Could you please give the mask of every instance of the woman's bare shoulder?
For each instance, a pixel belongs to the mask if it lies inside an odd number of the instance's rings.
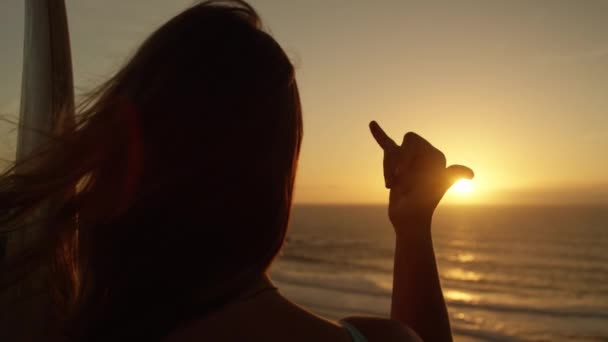
[[[367,338],[368,342],[386,341],[387,342],[422,342],[422,340],[412,329],[398,321],[390,319],[371,317],[349,317],[342,320],[353,325]]]

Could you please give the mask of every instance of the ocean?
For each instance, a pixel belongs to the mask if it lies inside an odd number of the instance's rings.
[[[608,341],[608,207],[454,206],[443,206],[436,210],[432,229],[442,285],[456,341]],[[330,319],[356,315],[388,316],[392,284],[392,265],[394,234],[384,206],[300,206],[295,207],[286,245],[271,271],[272,277],[284,295],[313,312]]]

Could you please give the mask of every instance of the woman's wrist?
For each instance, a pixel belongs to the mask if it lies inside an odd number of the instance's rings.
[[[398,221],[393,223],[393,227],[395,230],[395,234],[398,241],[403,242],[407,242],[424,240],[431,239],[431,228],[432,216],[416,216],[414,217],[410,217],[404,218]]]

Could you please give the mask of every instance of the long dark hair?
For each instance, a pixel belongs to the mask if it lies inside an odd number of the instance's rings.
[[[277,42],[264,31],[255,10],[243,1],[206,1],[190,7],[155,31],[121,70],[83,100],[77,110],[77,123],[53,136],[51,142],[0,176],[0,225],[4,231],[24,229],[35,223],[43,227],[38,239],[4,265],[0,277],[5,284],[42,265],[47,271],[65,335],[70,340],[120,340],[128,338],[158,339],[186,319],[206,314],[220,307],[267,269],[283,244],[289,219],[295,174],[302,136],[302,123],[300,102],[292,64]],[[31,221],[42,208],[46,214],[37,222]]]

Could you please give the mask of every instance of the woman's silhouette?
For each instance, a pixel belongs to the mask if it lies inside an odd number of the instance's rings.
[[[450,328],[437,274],[430,232],[432,212],[447,189],[458,177],[473,177],[468,167],[456,166],[446,168],[444,155],[414,133],[407,134],[399,147],[373,122],[370,127],[374,136],[385,152],[385,182],[390,191],[389,216],[397,232],[392,319],[353,317],[338,323],[322,319],[283,298],[265,273],[283,245],[288,225],[296,170],[302,135],[302,115],[293,66],[277,42],[262,30],[258,15],[245,1],[206,1],[185,10],[153,33],[120,71],[86,98],[79,108],[78,122],[17,167],[7,171],[0,180],[0,222],[5,229],[24,229],[41,208],[46,208],[43,236],[20,256],[9,261],[0,274],[6,284],[14,270],[47,269],[49,287],[56,302],[53,324],[58,340],[91,341],[365,341],[419,341],[451,341]]]

